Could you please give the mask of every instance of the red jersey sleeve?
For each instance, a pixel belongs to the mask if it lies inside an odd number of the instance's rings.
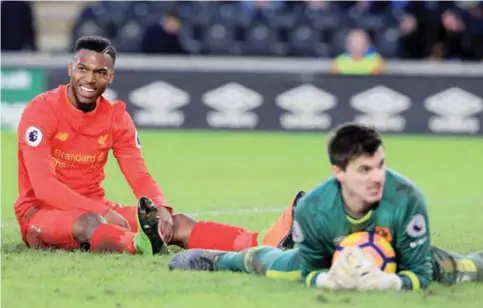
[[[119,165],[121,170],[134,193],[137,199],[143,196],[149,197],[156,205],[165,207],[172,213],[172,209],[169,205],[162,191],[148,170],[141,152],[141,144],[133,120],[124,107],[122,113],[115,121],[115,127],[113,135],[113,153]]]
[[[39,96],[32,101],[25,109],[21,117],[18,129],[18,137],[19,147],[30,182],[35,194],[36,198],[55,208],[65,210],[78,209],[96,213],[103,214],[109,209],[103,202],[90,199],[76,192],[60,181],[56,177],[56,173],[51,154],[51,142],[58,121],[54,113],[49,107],[44,96]]]

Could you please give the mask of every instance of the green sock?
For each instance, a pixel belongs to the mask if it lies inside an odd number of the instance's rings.
[[[216,266],[219,271],[237,271],[246,272],[245,267],[244,261],[245,257],[247,250],[240,252],[229,252],[225,253],[219,257],[216,263]]]
[[[283,252],[277,248],[265,246],[258,246],[256,247],[252,247],[240,252],[228,252],[219,257],[216,264],[218,270],[224,270],[241,272],[258,274],[259,275],[264,275],[269,265],[272,263],[271,252]]]

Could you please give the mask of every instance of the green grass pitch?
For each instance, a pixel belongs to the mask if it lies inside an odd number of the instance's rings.
[[[167,271],[168,257],[151,257],[120,255],[95,255],[86,253],[29,251],[22,244],[12,208],[17,192],[17,162],[16,137],[13,133],[2,132],[1,150],[2,254],[2,307],[70,307],[131,307],[135,308],[160,307],[262,307],[266,308],[293,307],[481,307],[483,285],[464,285],[447,288],[435,285],[425,292],[389,294],[326,293],[297,284],[240,274],[171,272]],[[325,151],[325,136],[317,134],[225,133],[191,132],[145,132],[141,134],[144,155],[149,168],[178,212],[192,213],[199,219],[215,220],[240,225],[253,230],[262,230],[270,225],[299,189],[311,189],[329,176],[330,169]],[[413,179],[425,192],[429,205],[433,244],[462,253],[483,249],[481,235],[481,214],[483,203],[483,143],[481,139],[438,137],[387,136],[386,141],[388,165]],[[135,199],[112,158],[107,169],[107,180],[103,183],[111,200],[134,205]]]

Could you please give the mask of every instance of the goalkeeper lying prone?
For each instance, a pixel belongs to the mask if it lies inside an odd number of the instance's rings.
[[[290,235],[279,246],[290,249],[281,249],[273,247],[254,247],[241,252],[228,252],[209,250],[188,250],[178,253],[170,262],[170,269],[236,271],[259,274],[274,278],[304,281],[307,285],[328,289],[375,290],[415,290],[426,287],[433,281],[449,285],[466,281],[483,281],[483,252],[462,256],[431,247],[431,242],[426,205],[420,190],[407,178],[385,167],[385,156],[381,138],[374,129],[358,124],[346,124],[336,129],[329,140],[328,151],[332,163],[334,176],[307,194],[299,193],[292,206],[293,220]],[[332,256],[338,244],[345,236],[358,231],[367,231],[379,234],[391,243],[397,255],[397,274],[382,272],[359,248],[345,248],[335,263],[331,264]]]

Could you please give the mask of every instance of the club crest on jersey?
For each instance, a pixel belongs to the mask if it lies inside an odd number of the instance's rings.
[[[292,230],[292,238],[294,242],[299,243],[303,241],[304,240],[304,236],[302,232],[301,228],[299,224],[296,220],[293,221]]]
[[[64,132],[57,132],[55,136],[55,139],[62,141],[66,141],[68,138],[68,133]]]
[[[412,237],[420,237],[426,234],[427,230],[425,221],[424,216],[420,214],[416,214],[411,220],[408,224],[406,230],[407,234]]]
[[[98,141],[99,145],[104,146],[105,146],[106,142],[107,141],[109,136],[108,134],[103,134],[105,135],[101,135],[98,139]]]
[[[41,131],[38,127],[34,126],[29,126],[31,127],[28,127],[25,133],[25,140],[27,144],[33,147],[37,147],[41,142],[43,138],[43,135]]]
[[[140,138],[137,131],[136,130],[135,137],[135,143],[137,148],[140,149],[141,149],[141,143]]]
[[[376,226],[374,229],[374,233],[377,234],[382,237],[390,243],[392,242],[392,236],[390,231],[388,227],[382,227]]]

